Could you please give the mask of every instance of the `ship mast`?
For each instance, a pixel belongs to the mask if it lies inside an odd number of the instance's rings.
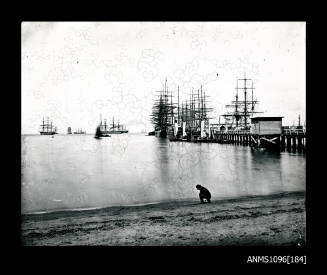
[[[249,129],[249,125],[248,118],[253,116],[256,113],[263,113],[255,111],[255,104],[259,103],[258,102],[257,100],[254,100],[253,95],[253,90],[255,89],[253,86],[253,80],[251,79],[246,78],[246,74],[244,72],[244,78],[242,79],[237,79],[237,83],[235,101],[232,101],[232,104],[228,105],[225,106],[228,107],[233,107],[236,109],[232,112],[228,112],[223,115],[226,119],[231,119],[231,123],[230,125],[232,128],[234,119],[235,119],[236,123],[236,128],[241,127],[245,129]],[[239,101],[238,90],[243,90],[244,94],[244,99],[242,100],[244,101],[240,100]],[[247,92],[248,94],[248,89],[251,89],[251,99],[248,99]],[[243,87],[239,87],[239,81],[243,81]],[[251,87],[248,87],[248,82],[251,81]]]
[[[252,101],[252,105],[251,114],[253,117],[254,108],[255,104],[253,98],[253,88],[254,90],[253,85],[253,80],[251,80],[251,92],[252,96],[251,97]]]
[[[239,116],[238,109],[238,80],[237,80],[236,95],[236,101],[235,108],[235,112],[236,118],[235,116],[236,120],[236,127],[238,127]]]
[[[171,107],[170,105],[171,111],[171,124],[174,125],[174,121],[173,108],[172,95],[172,91],[171,93],[171,97],[170,95],[171,99]]]
[[[247,81],[246,77],[246,73],[244,73],[244,103],[245,101],[244,108],[244,119],[245,129],[247,129],[247,110],[248,112],[247,107],[247,102],[246,104],[247,98],[247,88],[246,81]]]
[[[177,120],[179,122],[177,122],[179,126],[180,115],[179,110],[179,85],[178,87],[178,111]]]

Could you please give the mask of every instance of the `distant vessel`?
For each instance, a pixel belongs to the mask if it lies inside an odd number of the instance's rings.
[[[86,134],[86,131],[83,131],[82,129],[78,129],[73,133],[76,134]]]
[[[42,125],[40,125],[41,127],[40,131],[39,131],[41,135],[52,135],[57,134],[57,127],[53,126],[52,121],[47,118],[47,122],[45,124],[45,121],[43,117]]]
[[[68,127],[67,132],[67,134],[72,134],[71,127]]]
[[[126,130],[126,126],[124,125],[120,125],[118,120],[118,124],[116,126],[115,123],[114,119],[113,117],[113,121],[111,125],[107,124],[107,120],[105,118],[103,123],[101,118],[100,123],[100,125],[99,125],[102,136],[109,136],[109,134],[119,134],[128,133],[128,130]]]
[[[126,130],[126,125],[119,124],[119,119],[117,125],[115,125],[114,116],[113,118],[113,122],[108,133],[111,134],[119,134],[128,133],[128,130]]]

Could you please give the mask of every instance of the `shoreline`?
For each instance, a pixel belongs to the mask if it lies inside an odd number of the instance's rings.
[[[88,206],[77,208],[57,208],[42,210],[38,210],[24,213],[20,213],[22,217],[27,216],[32,216],[54,214],[65,213],[65,215],[69,215],[69,213],[73,213],[81,211],[90,211],[97,210],[101,211],[119,207],[120,208],[139,207],[156,204],[159,205],[170,204],[174,203],[182,205],[186,204],[190,202],[198,202],[198,199],[193,198],[177,199],[167,199],[159,201],[136,202],[127,204],[117,204],[101,206],[92,206],[86,207]],[[291,191],[287,192],[279,192],[266,195],[248,195],[236,197],[214,197],[212,201],[219,202],[226,202],[241,201],[250,199],[271,198],[277,198],[281,197],[297,195],[297,194],[305,196],[305,191]]]
[[[52,246],[63,245],[93,245],[130,246],[169,246],[174,245],[183,246],[187,245],[194,246],[210,245],[225,246],[251,246],[255,245],[274,246],[278,245],[287,246],[304,246],[306,237],[305,191],[273,194],[264,196],[250,196],[217,200],[213,200],[211,204],[200,204],[197,199],[166,201],[135,206],[115,206],[85,210],[68,210],[58,211],[41,214],[26,214],[22,215],[21,233],[22,245],[32,246],[37,245],[48,245]]]

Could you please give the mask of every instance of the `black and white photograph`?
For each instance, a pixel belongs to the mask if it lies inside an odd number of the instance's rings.
[[[306,247],[306,21],[80,21],[22,21],[21,29],[21,246],[133,246]]]

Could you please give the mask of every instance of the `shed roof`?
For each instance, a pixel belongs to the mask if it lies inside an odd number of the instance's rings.
[[[283,117],[279,117],[281,116],[277,117],[255,117],[251,118],[251,122],[262,121],[281,121]]]

